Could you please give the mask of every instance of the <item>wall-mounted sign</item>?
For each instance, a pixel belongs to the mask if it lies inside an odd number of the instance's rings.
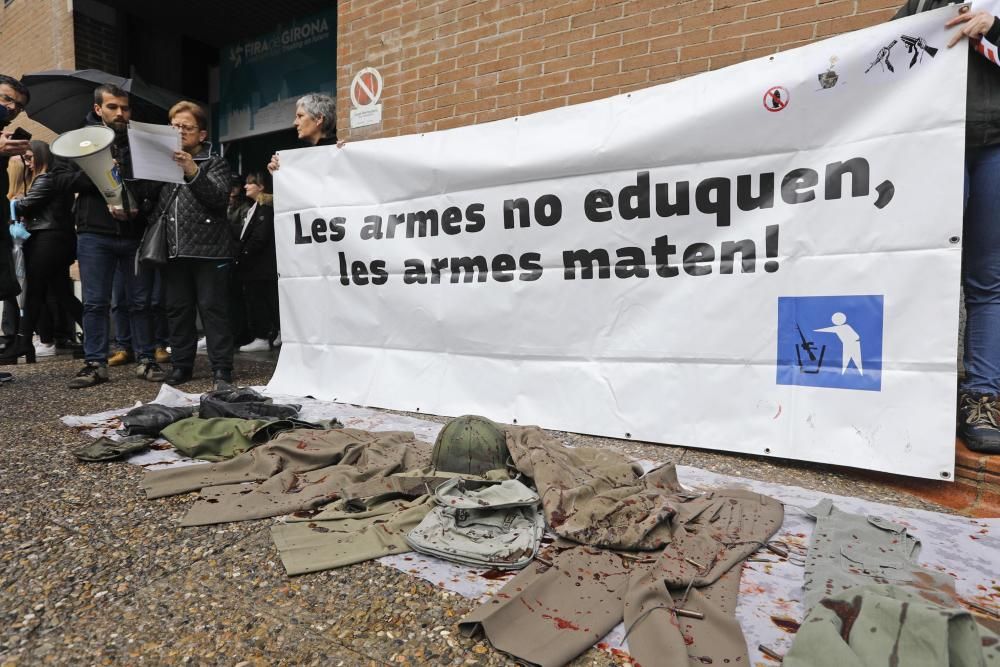
[[[291,128],[294,117],[296,101],[305,94],[319,92],[336,96],[336,9],[321,13],[293,19],[289,24],[279,24],[273,31],[226,46],[220,54],[220,140],[227,141]]]
[[[383,81],[381,75],[375,68],[368,67],[359,71],[354,77],[351,84],[350,95],[353,107],[350,112],[350,127],[355,128],[378,124],[382,119],[382,106],[379,102],[383,88]]]

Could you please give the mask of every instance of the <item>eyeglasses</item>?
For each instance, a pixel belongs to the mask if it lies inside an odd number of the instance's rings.
[[[22,104],[16,99],[4,93],[0,93],[0,103],[10,107],[17,113],[19,113],[24,110],[24,105]]]
[[[183,133],[188,134],[198,131],[200,128],[196,126],[187,125],[179,124],[170,124],[173,128]]]
[[[33,156],[29,155],[22,155],[21,157],[23,162],[29,162],[33,161]]]

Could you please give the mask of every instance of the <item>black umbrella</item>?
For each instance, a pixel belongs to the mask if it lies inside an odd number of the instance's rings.
[[[93,107],[93,90],[101,84],[113,84],[129,92],[132,109],[132,118],[139,121],[162,124],[167,122],[166,112],[173,104],[182,99],[180,95],[145,82],[138,78],[127,79],[94,69],[81,70],[52,70],[23,75],[21,81],[30,89],[31,99],[25,110],[29,117],[59,134],[81,127],[87,114]]]

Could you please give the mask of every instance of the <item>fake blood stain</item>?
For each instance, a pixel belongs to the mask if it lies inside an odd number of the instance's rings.
[[[771,616],[772,622],[782,630],[788,633],[796,633],[799,629],[801,624],[793,619],[788,618]]]

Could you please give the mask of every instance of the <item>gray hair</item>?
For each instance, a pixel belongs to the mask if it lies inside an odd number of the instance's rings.
[[[335,101],[331,96],[320,93],[311,93],[300,98],[297,102],[297,106],[301,107],[304,111],[315,119],[322,116],[323,120],[321,128],[321,132],[323,136],[334,136],[336,132],[336,124]]]

